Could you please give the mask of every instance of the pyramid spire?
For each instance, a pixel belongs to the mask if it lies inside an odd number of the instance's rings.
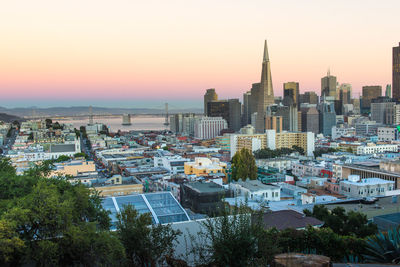
[[[269,56],[268,51],[267,40],[265,40],[264,47],[264,48],[263,62],[265,62],[269,61]]]

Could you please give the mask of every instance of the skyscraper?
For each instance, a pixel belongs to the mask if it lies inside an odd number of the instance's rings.
[[[314,104],[318,104],[318,96],[314,91],[310,91],[308,92],[304,92],[304,94],[300,94],[299,97],[299,104],[304,103]]]
[[[299,102],[299,83],[297,82],[288,82],[283,84],[283,97],[284,95],[283,101],[284,105],[286,105],[293,104],[298,106]]]
[[[231,99],[227,100],[220,100],[208,102],[207,109],[207,117],[221,117],[226,120],[228,124],[228,128],[234,131],[238,131],[241,127],[241,104],[238,99]]]
[[[265,39],[264,49],[264,53],[262,65],[262,69],[260,85],[258,97],[257,102],[257,108],[256,131],[259,132],[265,132],[265,116],[266,106],[274,104],[274,95],[272,83],[270,64],[269,56],[268,51],[267,42]]]
[[[334,98],[335,100],[336,98],[336,92],[337,80],[336,76],[334,76],[330,75],[330,70],[328,70],[327,74],[328,75],[322,78],[321,79],[321,99],[329,96]]]
[[[361,113],[366,113],[370,112],[372,99],[375,99],[381,96],[382,96],[382,87],[380,86],[363,86],[362,89]]]
[[[207,89],[205,94],[204,97],[204,114],[206,115],[208,114],[208,110],[207,110],[209,102],[218,100],[218,95],[216,93],[214,88],[210,88],[212,89]]]
[[[314,134],[318,134],[319,132],[319,115],[318,111],[315,106],[311,106],[309,107],[305,107],[301,109],[301,116],[302,126],[301,131],[304,132],[313,132]]]
[[[351,96],[352,88],[351,84],[347,83],[342,83],[338,88],[337,97],[338,95],[337,99],[341,101],[343,105],[346,104],[350,104],[351,102]]]
[[[320,104],[319,109],[319,131],[325,136],[331,136],[332,131],[332,127],[336,125],[336,115],[333,103],[324,102]]]
[[[386,85],[385,96],[391,98],[392,97],[391,90],[391,85],[389,84]]]
[[[243,94],[243,108],[242,121],[242,125],[245,126],[249,124],[251,124],[251,99],[252,101],[251,91],[249,91]]]
[[[392,71],[392,97],[396,100],[400,100],[400,42],[398,47],[393,47],[393,52]]]

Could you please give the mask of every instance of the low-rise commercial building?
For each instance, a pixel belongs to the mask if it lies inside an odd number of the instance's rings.
[[[369,143],[366,145],[362,145],[357,147],[356,152],[359,155],[373,154],[389,152],[398,152],[398,145],[390,144],[377,145],[373,143]]]
[[[184,173],[187,175],[205,176],[217,174],[221,174],[226,175],[226,172],[227,164],[223,162],[216,158],[202,158],[198,157],[200,158],[195,158],[195,162],[185,162],[184,165]]]
[[[271,185],[264,184],[258,180],[250,180],[248,179],[244,181],[240,180],[234,183],[231,183],[230,186],[231,190],[235,193],[235,196],[242,196],[246,197],[251,200],[268,201],[280,201],[280,187]]]
[[[347,180],[343,180],[339,182],[339,193],[351,197],[358,198],[369,197],[386,196],[388,191],[393,191],[395,188],[395,181],[389,181],[378,178],[366,178],[362,179],[357,175],[350,175]]]

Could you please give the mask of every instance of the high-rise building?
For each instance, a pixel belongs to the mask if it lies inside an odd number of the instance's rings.
[[[207,112],[206,116],[211,117],[221,117],[227,121],[228,123],[229,119],[229,101],[227,100],[218,100],[216,101],[212,101],[208,102],[207,108]]]
[[[301,116],[302,126],[301,131],[304,132],[313,132],[314,134],[318,134],[319,132],[319,115],[318,110],[314,107],[305,107],[301,109]]]
[[[236,132],[237,131],[239,131],[241,127],[241,104],[239,101],[239,99],[230,99],[228,100],[229,106],[229,113],[228,124],[228,128]]]
[[[241,104],[238,99],[231,99],[227,100],[221,100],[208,102],[207,111],[207,117],[221,117],[226,120],[228,124],[228,128],[233,131],[238,131],[241,127]]]
[[[308,156],[312,156],[315,149],[315,134],[311,132],[289,132],[285,131],[278,133],[275,132],[275,130],[266,130],[266,140],[265,142],[268,148],[272,149],[289,148],[293,148],[293,146],[297,146],[303,148],[306,155]]]
[[[245,125],[251,124],[251,91],[249,91],[243,94],[243,105],[242,122],[242,126],[247,126]]]
[[[360,114],[360,99],[358,98],[353,98],[355,99],[351,99],[353,100],[351,101],[353,105],[353,113],[356,114]]]
[[[392,96],[391,89],[391,85],[389,84],[386,85],[385,96],[391,98]]]
[[[338,100],[340,100],[343,105],[346,104],[350,104],[351,102],[351,96],[352,88],[351,84],[347,83],[342,83],[338,88],[337,96]]]
[[[392,71],[392,96],[395,100],[400,101],[400,42],[398,47],[393,47],[393,52]]]
[[[282,130],[283,124],[283,120],[282,116],[270,115],[266,115],[265,122],[265,128],[266,130],[270,130],[272,129],[276,131],[277,132],[281,132]]]
[[[204,139],[212,139],[219,135],[220,135],[220,133],[223,129],[227,129],[228,126],[226,120],[221,117],[201,117],[203,118],[196,119],[194,127],[194,136],[195,138]]]
[[[277,110],[275,114],[275,115],[280,116],[281,116],[283,120],[283,124],[282,129],[286,131],[298,131],[298,124],[299,126],[298,119],[299,115],[298,114],[298,110],[296,106],[294,105],[291,105],[287,106],[278,106]]]
[[[268,52],[267,41],[265,40],[264,48],[264,52],[262,66],[261,78],[259,92],[257,102],[257,107],[256,130],[258,132],[264,132],[265,128],[265,116],[266,106],[274,104],[274,94],[273,90],[271,73],[269,56]]]
[[[304,103],[314,104],[318,104],[318,96],[315,92],[311,91],[309,92],[305,92],[304,94],[300,94],[299,97],[299,104]]]
[[[180,113],[181,114],[175,114],[170,116],[170,130],[175,133],[184,135],[189,136],[193,136],[194,134],[194,126],[195,120],[201,117],[193,113],[188,113],[184,114]]]
[[[393,99],[386,97],[378,97],[380,98],[373,99],[371,105],[371,120],[375,121],[377,123],[383,124],[390,125],[394,124],[396,119],[396,110],[395,108],[396,104],[397,103],[393,102]]]
[[[218,100],[218,96],[214,88],[210,88],[212,89],[207,89],[205,94],[204,97],[204,114],[207,115],[208,113],[208,103],[212,101],[216,101]]]
[[[330,75],[330,70],[328,70],[327,74],[328,75],[322,78],[321,79],[321,99],[327,97],[333,97],[335,100],[336,98],[336,94],[337,80],[336,76],[334,76]]]
[[[375,85],[377,86],[363,86],[362,88],[362,92],[361,107],[361,111],[362,113],[366,113],[370,112],[371,105],[372,99],[375,99],[381,96],[382,96],[382,88],[383,87]]]
[[[299,102],[299,83],[297,82],[288,82],[283,84],[283,104],[286,105],[290,105],[294,104],[294,105],[298,106]]]
[[[336,125],[336,115],[334,107],[334,103],[330,103],[324,102],[320,104],[319,109],[319,127],[320,133],[321,133],[325,136],[331,135],[332,127]]]

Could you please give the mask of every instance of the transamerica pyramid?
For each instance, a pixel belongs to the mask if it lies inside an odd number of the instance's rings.
[[[257,102],[257,110],[256,127],[256,131],[260,133],[265,133],[265,117],[266,107],[270,105],[274,104],[274,95],[271,76],[270,63],[267,44],[267,40],[265,40],[264,48],[264,52],[262,66],[261,79],[258,97]]]

